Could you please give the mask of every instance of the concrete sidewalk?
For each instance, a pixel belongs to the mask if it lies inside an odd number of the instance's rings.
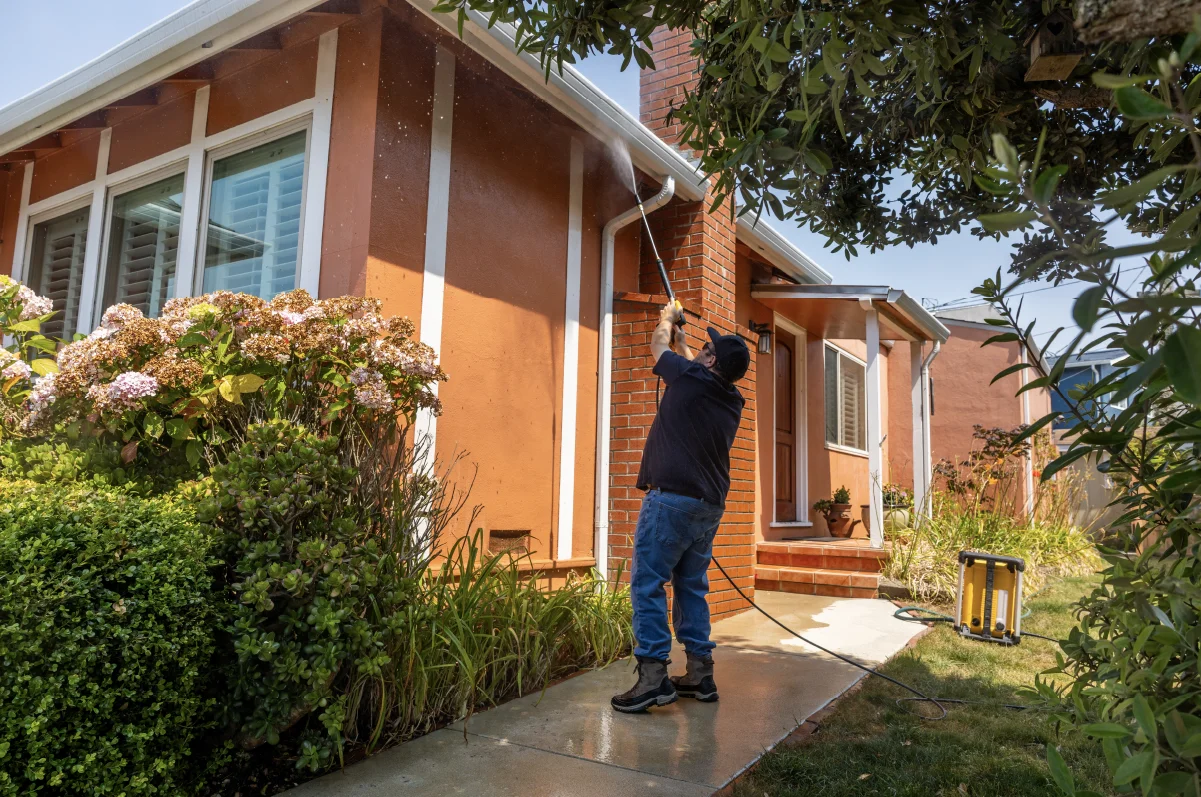
[[[686,700],[639,715],[618,714],[609,707],[609,698],[633,684],[633,664],[626,660],[567,680],[552,687],[471,717],[465,732],[460,723],[380,753],[341,772],[332,773],[288,792],[291,797],[348,797],[352,795],[401,795],[415,797],[451,795],[598,797],[638,794],[705,796],[724,786],[808,718],[865,676],[863,672],[794,639],[753,610],[714,624],[716,676],[722,700],[711,705]],[[836,599],[778,593],[758,593],[757,602],[785,624],[823,645],[869,665],[881,663],[903,648],[923,627],[894,619],[892,603],[881,600]],[[677,649],[672,670],[682,670],[683,654]]]

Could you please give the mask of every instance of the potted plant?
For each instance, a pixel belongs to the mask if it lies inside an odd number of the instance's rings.
[[[893,532],[911,527],[912,516],[911,511],[913,504],[913,495],[912,491],[900,485],[894,484],[887,484],[883,488],[884,527],[886,532]]]
[[[853,524],[851,516],[851,507],[850,494],[846,487],[842,486],[835,491],[832,498],[819,500],[814,505],[814,509],[825,517],[830,534],[835,537],[847,538],[851,535]]]

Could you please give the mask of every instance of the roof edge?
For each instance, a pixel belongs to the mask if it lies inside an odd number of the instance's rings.
[[[737,219],[737,234],[759,251],[772,254],[784,262],[783,270],[793,272],[792,276],[801,278],[804,282],[820,284],[829,284],[833,282],[833,276],[822,268],[797,246],[773,227],[761,221],[757,223],[750,220],[745,215]]]

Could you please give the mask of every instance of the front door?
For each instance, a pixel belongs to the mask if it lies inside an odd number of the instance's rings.
[[[775,353],[775,391],[774,396],[775,414],[775,519],[779,522],[791,522],[797,520],[796,471],[796,448],[798,439],[796,423],[796,338],[777,327]]]

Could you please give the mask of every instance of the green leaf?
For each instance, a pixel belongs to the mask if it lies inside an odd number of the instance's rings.
[[[1119,89],[1146,83],[1155,78],[1149,76],[1141,75],[1127,76],[1115,75],[1104,73],[1093,73],[1092,80],[1094,84],[1101,88],[1110,89]]]
[[[32,332],[38,332],[40,329],[40,321],[36,319],[30,319],[30,320],[18,322],[11,325],[7,328],[9,333]]]
[[[827,174],[833,166],[832,158],[823,151],[819,149],[809,148],[805,150],[803,158],[806,165],[813,171],[819,175],[823,176]]]
[[[1105,299],[1105,287],[1101,285],[1095,285],[1082,292],[1075,301],[1072,312],[1074,321],[1084,331],[1091,331],[1097,320],[1101,306]]]
[[[184,348],[206,345],[211,342],[207,336],[198,332],[189,332],[182,336],[177,343],[177,347]]]
[[[1127,86],[1115,90],[1115,97],[1119,111],[1128,118],[1134,120],[1153,120],[1165,118],[1171,114],[1171,108],[1163,102],[1144,91],[1133,86]]]
[[[807,121],[808,114],[802,109],[794,109],[786,112],[784,115],[788,120],[802,122]]]
[[[34,359],[30,364],[30,367],[33,372],[43,376],[53,373],[59,373],[59,368],[57,364],[54,360],[44,358]]]
[[[1034,211],[1013,211],[1007,212],[980,215],[977,219],[986,231],[1004,233],[1025,228],[1029,226],[1031,222],[1038,218],[1038,213]]]
[[[1035,200],[1040,204],[1046,205],[1055,195],[1058,184],[1063,176],[1068,170],[1067,165],[1058,165],[1043,171],[1036,180],[1033,190]]]
[[[731,75],[728,69],[718,64],[713,64],[706,66],[705,71],[708,75],[717,79],[723,79]]]
[[[200,461],[202,452],[202,445],[199,440],[190,440],[185,447],[185,455],[187,460],[193,467],[197,466]]]
[[[192,430],[187,420],[179,418],[176,418],[166,421],[165,426],[167,433],[172,439],[179,440],[186,440],[192,436]]]
[[[1140,728],[1149,740],[1155,740],[1158,735],[1157,725],[1154,713],[1145,697],[1137,693],[1133,699],[1132,707],[1134,716]]]
[[[989,383],[991,385],[1011,374],[1033,367],[1031,364],[1023,362],[1019,362],[1004,369],[995,375]]]
[[[155,439],[160,438],[165,430],[165,426],[163,418],[154,411],[147,412],[143,420],[143,428],[147,435]]]
[[[1113,208],[1122,207],[1141,200],[1166,180],[1170,176],[1189,167],[1185,165],[1176,165],[1161,168],[1132,183],[1104,194],[1099,197],[1102,206]]]
[[[1071,450],[1061,455],[1043,468],[1040,479],[1044,482],[1049,481],[1053,475],[1077,460],[1091,453],[1091,449],[1082,446]],[[1121,729],[1122,735],[1128,735],[1128,731],[1120,726],[1103,723],[1084,727],[1087,734],[1089,728],[1099,728],[1105,726]],[[1097,733],[1102,738],[1107,738],[1103,734]]]
[[[1076,794],[1074,779],[1065,761],[1053,745],[1047,744],[1046,755],[1051,774],[1056,784],[1063,793],[1072,797]]]
[[[793,54],[781,44],[777,42],[773,42],[766,50],[766,54],[772,61],[781,62],[786,62],[791,60]]]
[[[232,388],[242,394],[251,393],[256,391],[266,382],[263,378],[255,374],[244,374],[227,377],[230,381]]]
[[[1114,723],[1093,723],[1084,725],[1081,729],[1085,734],[1098,738],[1104,739],[1108,738],[1117,739],[1125,738],[1131,735],[1130,730],[1125,726]]]
[[[1185,401],[1195,406],[1201,405],[1201,330],[1193,327],[1181,326],[1166,339],[1163,348],[1163,357],[1168,377],[1176,393]]]
[[[1114,774],[1114,784],[1119,786],[1126,785],[1131,783],[1140,776],[1145,765],[1152,755],[1150,751],[1144,751],[1127,759],[1122,763]]]

